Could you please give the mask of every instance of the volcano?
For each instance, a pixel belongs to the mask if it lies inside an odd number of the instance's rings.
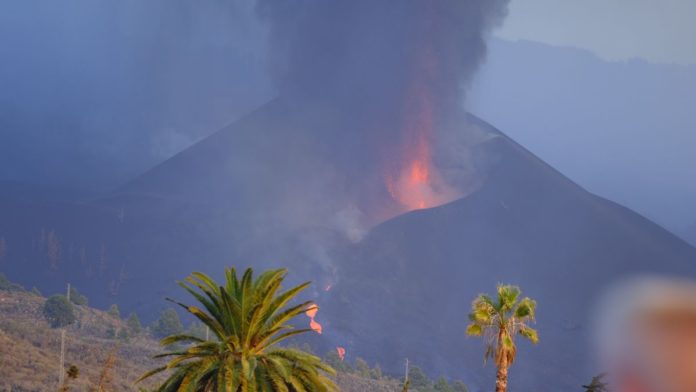
[[[268,257],[280,259],[321,281],[329,275],[332,291],[318,294],[325,323],[326,349],[344,345],[349,355],[365,357],[397,373],[405,357],[432,373],[458,377],[463,373],[472,385],[484,386],[493,369],[481,369],[483,349],[480,341],[464,337],[469,302],[479,293],[492,291],[498,282],[517,284],[539,303],[538,327],[542,338],[538,347],[521,346],[520,358],[511,375],[522,391],[553,387],[571,389],[602,369],[593,369],[590,336],[592,308],[600,292],[619,279],[638,274],[654,273],[696,277],[696,250],[669,232],[632,211],[583,189],[490,125],[470,115],[463,121],[462,132],[478,131],[472,152],[479,171],[485,173],[478,187],[459,200],[432,208],[414,210],[375,225],[358,241],[346,239],[334,223],[308,219],[305,226],[283,233],[281,243],[265,246],[277,232],[260,240]],[[266,210],[282,200],[299,200],[336,193],[320,188],[321,180],[297,187],[292,184],[304,174],[310,178],[324,176],[310,156],[296,156],[295,143],[316,151],[345,142],[349,146],[332,157],[331,180],[340,172],[341,163],[353,164],[355,152],[367,147],[359,141],[341,140],[342,131],[319,135],[320,130],[340,125],[324,122],[333,116],[308,116],[309,112],[277,101],[142,176],[121,190],[122,195],[154,195],[165,200],[173,196],[220,210],[242,204],[247,212],[253,203],[263,202]],[[383,190],[351,197],[368,204],[385,196]],[[325,252],[320,260],[306,246],[318,241]],[[273,183],[275,176],[255,174],[280,170],[287,182]],[[244,256],[256,260],[260,243],[246,248]],[[343,207],[317,199],[309,204],[328,209]],[[379,189],[380,174],[362,180]],[[246,217],[246,227],[255,227],[254,218]],[[260,157],[272,157],[267,161],[249,165]],[[310,218],[326,216],[305,210]]]
[[[348,358],[360,356],[398,374],[405,357],[433,374],[465,379],[476,390],[490,382],[492,368],[482,369],[483,348],[480,341],[466,338],[464,333],[470,301],[481,292],[491,292],[499,282],[516,284],[539,303],[538,320],[541,342],[536,348],[520,344],[519,360],[511,370],[511,379],[519,390],[573,389],[601,370],[593,368],[588,340],[592,306],[601,290],[620,278],[644,272],[696,277],[696,249],[654,223],[621,206],[587,192],[491,126],[471,115],[461,119],[461,132],[467,134],[469,158],[478,174],[460,198],[439,206],[400,213],[378,168],[383,153],[364,132],[351,132],[351,115],[328,105],[307,105],[279,99],[203,140],[108,195],[79,203],[18,202],[3,200],[4,219],[0,226],[9,248],[2,266],[14,280],[54,290],[68,280],[89,295],[97,306],[118,302],[125,311],[137,310],[145,319],[162,305],[161,296],[182,296],[173,283],[195,269],[218,275],[224,265],[264,267],[288,266],[294,280],[315,279],[314,299],[321,307],[322,336],[313,341],[326,350],[345,346]]]
[[[589,193],[495,129],[480,123],[496,136],[482,146],[486,153],[498,157],[482,187],[467,197],[432,209],[410,212],[375,227],[362,242],[355,246],[350,260],[343,263],[339,275],[345,279],[336,286],[335,303],[326,308],[337,309],[328,328],[339,328],[349,349],[371,358],[383,358],[384,363],[398,363],[406,357],[434,372],[452,375],[465,373],[481,391],[494,378],[493,369],[482,370],[483,345],[478,339],[467,339],[464,332],[470,302],[477,293],[491,293],[500,282],[519,285],[527,295],[539,301],[537,325],[542,339],[538,346],[519,344],[519,358],[510,372],[518,390],[571,390],[593,374],[601,372],[592,362],[592,311],[602,291],[620,279],[641,274],[660,274],[696,277],[696,250],[674,235],[625,207]]]

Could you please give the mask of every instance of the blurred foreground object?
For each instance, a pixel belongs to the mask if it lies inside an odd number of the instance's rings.
[[[608,293],[600,307],[598,335],[599,350],[603,367],[609,373],[611,390],[618,392],[696,392],[696,281],[645,277],[623,283]]]

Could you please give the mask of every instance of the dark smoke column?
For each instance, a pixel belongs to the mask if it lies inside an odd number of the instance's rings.
[[[441,171],[438,165],[452,160],[437,150],[438,139],[453,139],[449,133],[462,132],[461,127],[451,127],[463,113],[463,92],[485,55],[485,40],[491,29],[501,22],[507,11],[507,0],[411,0],[397,1],[375,0],[302,0],[292,1],[258,0],[257,11],[270,28],[270,71],[281,96],[302,102],[333,106],[345,117],[340,121],[346,127],[325,131],[347,134],[351,144],[360,147],[361,160],[369,165],[356,167],[354,163],[355,151],[336,154],[337,165],[344,171],[380,172],[381,189],[394,206],[394,213],[441,204],[463,195],[461,185],[447,176],[452,170]],[[352,173],[354,178],[360,178],[359,173]],[[358,186],[374,188],[374,184]]]

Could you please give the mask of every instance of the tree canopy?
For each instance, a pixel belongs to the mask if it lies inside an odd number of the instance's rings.
[[[173,300],[210,329],[211,340],[185,334],[173,334],[162,339],[161,344],[174,349],[157,357],[172,357],[168,363],[145,374],[141,380],[164,371],[171,373],[157,391],[223,391],[236,392],[269,391],[322,392],[337,391],[337,387],[328,376],[334,374],[334,370],[315,356],[297,349],[278,347],[279,343],[291,337],[311,331],[311,329],[295,329],[289,322],[315,305],[308,301],[290,306],[291,301],[303,290],[309,286],[309,282],[281,292],[281,285],[287,273],[285,269],[266,271],[254,280],[252,269],[247,269],[241,278],[237,276],[236,270],[232,268],[225,271],[225,283],[218,284],[205,274],[195,273],[179,284],[198,301],[202,307],[186,305]],[[175,349],[182,344],[189,344],[184,348]]]
[[[47,299],[42,308],[42,311],[45,318],[49,323],[52,328],[60,328],[72,324],[76,319],[72,305],[64,295],[53,295]]]

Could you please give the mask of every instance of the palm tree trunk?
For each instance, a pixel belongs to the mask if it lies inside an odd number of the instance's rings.
[[[507,361],[505,358],[499,366],[498,365],[496,380],[496,392],[505,392],[507,388],[508,380],[508,366]]]
[[[497,362],[496,387],[496,392],[506,392],[507,387],[508,383],[508,368],[509,366],[507,353],[505,349],[499,351],[500,357]],[[502,328],[499,333],[499,337],[498,344],[502,346],[505,336],[504,331]]]

